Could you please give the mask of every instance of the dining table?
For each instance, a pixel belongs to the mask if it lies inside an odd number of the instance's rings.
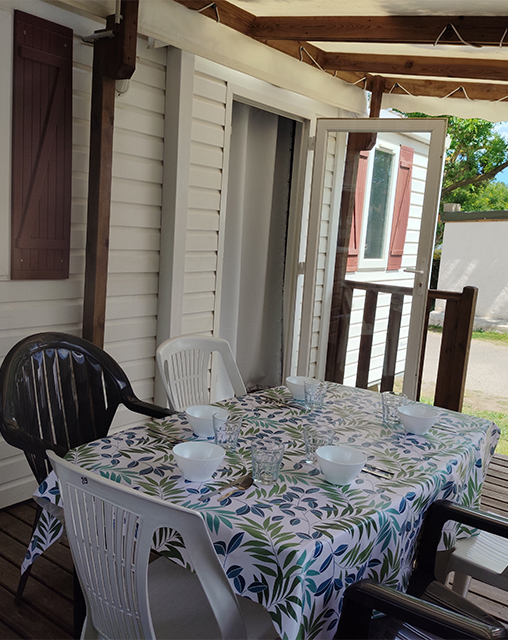
[[[488,420],[438,408],[438,418],[432,428],[423,436],[408,434],[400,423],[383,422],[381,393],[328,382],[323,409],[311,412],[302,401],[294,400],[286,386],[265,389],[213,404],[244,420],[237,448],[227,453],[213,478],[206,482],[185,481],[171,452],[176,441],[197,439],[184,413],[130,427],[71,450],[65,457],[75,464],[144,493],[199,511],[205,521],[216,552],[235,592],[261,603],[270,613],[283,640],[332,638],[336,630],[343,594],[348,585],[366,577],[404,591],[410,577],[416,542],[427,507],[437,499],[448,499],[467,506],[478,506],[485,474],[501,432],[495,423]],[[350,486],[336,486],[327,482],[317,465],[306,462],[303,428],[316,421],[328,423],[334,430],[334,443],[360,448],[367,456],[367,464]],[[278,438],[286,445],[278,480],[269,486],[256,482],[248,488],[206,495],[251,471],[251,442],[262,436]],[[30,543],[23,570],[62,534],[61,499],[55,474],[51,474],[34,495],[45,513]],[[184,547],[177,533],[166,528],[155,533],[153,549],[184,566],[188,565]],[[450,522],[444,529],[441,548],[452,548],[457,535],[471,535]]]

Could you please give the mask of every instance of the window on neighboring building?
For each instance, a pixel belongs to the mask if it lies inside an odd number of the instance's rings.
[[[390,213],[393,167],[394,157],[393,153],[376,148],[373,160],[372,173],[365,239],[363,254],[363,258],[367,260],[374,259],[382,259],[384,255],[386,230],[390,217]]]
[[[401,267],[409,215],[414,149],[403,145],[399,147],[381,144],[372,151],[364,151],[360,152],[352,225],[347,265],[347,272],[355,271],[359,268],[369,268],[397,270]]]

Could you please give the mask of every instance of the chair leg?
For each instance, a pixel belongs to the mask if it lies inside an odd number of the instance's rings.
[[[455,571],[452,586],[452,591],[466,598],[468,592],[471,580],[471,576]]]
[[[15,604],[18,605],[21,601],[24,590],[31,571],[32,565],[30,565],[21,576],[18,585],[17,591],[15,597]]]
[[[79,640],[81,637],[84,622],[86,615],[86,604],[75,568],[74,569],[73,575],[74,577],[74,639]]]
[[[15,604],[18,605],[22,598],[25,587],[31,571],[32,563],[25,571],[21,576],[19,581],[17,590],[15,598]],[[38,504],[37,506],[32,529],[31,536],[32,537],[35,531],[41,515],[42,511],[42,507]]]
[[[436,553],[435,574],[435,579],[444,584],[446,584],[447,579],[449,572],[450,572],[448,568],[450,557],[454,549],[450,549],[448,550],[439,551]]]

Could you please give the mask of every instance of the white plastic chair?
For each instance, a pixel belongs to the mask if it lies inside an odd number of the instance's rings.
[[[234,594],[215,552],[203,519],[199,513],[143,494],[74,465],[47,451],[48,456],[58,477],[63,500],[66,529],[74,562],[86,603],[86,616],[81,638],[137,639],[146,638],[174,639],[242,638],[263,639],[278,638],[269,613],[259,604]],[[164,527],[175,529],[182,537],[195,572],[180,566],[162,556],[149,564],[150,548],[154,531]]]
[[[156,356],[160,373],[162,377],[171,407],[180,412],[190,406],[207,404],[230,397],[243,395],[247,392],[235,361],[229,344],[226,340],[204,336],[182,336],[165,340],[157,349]],[[212,396],[209,390],[209,373],[211,365],[211,357],[214,352],[220,353],[225,371],[223,376],[219,375],[219,384],[212,386]],[[232,393],[224,395],[214,389],[224,388],[226,383]],[[222,368],[218,362],[217,371]]]
[[[483,531],[466,539],[457,539],[454,551],[450,554],[446,568],[446,577],[449,573],[454,572],[454,577],[452,585],[452,590],[465,597],[468,591],[470,582],[472,578],[508,591],[508,539]]]

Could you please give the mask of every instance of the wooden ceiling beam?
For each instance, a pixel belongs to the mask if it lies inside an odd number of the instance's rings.
[[[325,52],[321,49],[305,41],[276,41],[262,41],[262,43],[313,66],[323,69],[323,65],[320,63]]]
[[[175,1],[192,10],[200,12],[204,15],[238,31],[245,34],[254,26],[256,16],[248,12],[225,0],[214,0],[214,2],[207,2],[207,0],[177,0]]]
[[[327,70],[366,72],[381,74],[411,75],[418,76],[431,76],[447,78],[465,78],[498,81],[508,81],[508,65],[506,61],[489,59],[467,58],[426,57],[340,53],[323,52],[316,54],[321,67]]]
[[[503,68],[504,63],[493,60],[475,60],[473,56],[462,59],[419,57],[382,56],[326,52],[307,41],[368,42],[414,44],[434,44],[439,37],[439,44],[460,44],[460,40],[451,25],[455,27],[462,38],[468,43],[484,45],[508,45],[505,30],[508,26],[508,16],[394,16],[258,17],[225,0],[215,0],[212,4],[202,0],[175,0],[180,4],[234,29],[307,64],[319,68],[363,89],[372,90],[374,74],[382,75],[385,80],[385,92],[408,93],[415,95],[444,97],[454,92],[454,97],[466,99],[465,91],[470,99],[496,101],[508,96],[508,85],[496,84],[508,77]],[[461,78],[493,80],[493,84],[484,82],[475,83],[438,79],[442,77],[451,78],[455,74]],[[404,75],[417,76],[434,76],[427,79],[403,78]]]
[[[442,98],[453,95],[454,98],[463,99],[495,101],[508,98],[508,84],[482,83],[462,83],[458,81],[418,79],[401,78],[389,76],[383,76],[385,80],[384,93],[409,94],[416,96],[428,96]],[[343,72],[339,71],[336,76],[351,84],[354,84],[371,92],[375,76],[369,74],[364,74],[353,72]]]
[[[297,40],[347,42],[365,42],[419,44],[434,44],[439,38],[439,44],[462,44],[453,26],[466,43],[487,46],[508,45],[508,39],[503,39],[508,23],[508,16],[322,16],[288,16],[278,17],[269,16],[256,18],[246,32],[249,36],[257,39],[278,40]]]

